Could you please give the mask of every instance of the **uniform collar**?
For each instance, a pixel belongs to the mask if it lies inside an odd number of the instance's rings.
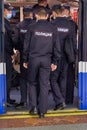
[[[48,21],[46,20],[38,20],[39,23],[46,23]]]
[[[29,18],[26,18],[23,20],[27,21],[31,21],[33,19]]]
[[[5,23],[10,24],[9,20],[5,18],[4,19]]]
[[[56,19],[54,20],[61,19],[68,19],[65,17],[56,17]]]

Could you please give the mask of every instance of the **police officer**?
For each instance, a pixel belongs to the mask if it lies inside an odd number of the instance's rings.
[[[67,75],[66,77],[68,68],[68,62],[73,62],[74,59],[72,53],[71,56],[71,57],[72,58],[68,59],[70,56],[70,54],[71,52],[68,50],[70,49],[69,45],[67,41],[68,37],[70,40],[70,33],[71,29],[69,25],[69,22],[66,17],[62,17],[62,7],[59,3],[58,5],[54,5],[52,8],[52,11],[54,19],[52,23],[53,24],[57,26],[57,30],[59,34],[60,38],[61,47],[62,55],[61,59],[58,63],[57,65],[58,67],[56,71],[55,69],[55,71],[51,73],[51,86],[53,91],[54,97],[56,104],[55,108],[53,109],[55,110],[60,109],[64,109],[66,106],[65,101],[66,91]],[[68,47],[68,49],[67,52],[69,52],[69,53],[67,53],[66,53],[65,48],[66,48],[67,50]],[[66,43],[68,46],[66,47]],[[68,56],[67,54],[68,54],[69,54]],[[68,61],[69,60],[71,61]]]
[[[24,7],[23,11],[24,13],[24,20],[22,22],[18,23],[15,29],[14,38],[13,38],[15,43],[16,49],[19,50],[20,54],[20,87],[21,95],[21,99],[20,103],[15,106],[18,107],[26,107],[27,103],[27,87],[28,83],[27,82],[27,78],[28,74],[27,73],[27,68],[26,70],[23,66],[23,50],[25,35],[27,32],[29,25],[32,24],[33,20],[32,21],[33,17],[32,8],[30,7]]]
[[[5,31],[4,39],[5,49],[5,53],[6,67],[6,76],[7,90],[7,106],[11,106],[15,101],[15,100],[10,99],[10,95],[11,85],[12,71],[12,60],[14,60],[14,54],[13,50],[14,46],[12,39],[12,31],[9,20],[11,19],[12,15],[12,11],[13,7],[10,7],[12,6],[8,3],[4,3],[4,17]]]
[[[67,80],[68,78],[67,82],[66,95],[66,103],[68,104],[72,104],[73,102],[74,92],[75,78],[75,63],[71,63],[70,65],[69,63],[68,70]],[[77,25],[73,20],[70,15],[70,6],[66,4],[63,5],[63,9],[62,13],[63,17],[66,17],[69,21],[72,28],[72,32],[71,34],[73,45],[75,58],[77,54]]]
[[[70,24],[72,24],[73,32],[75,31],[75,38],[76,36],[78,27],[76,23],[76,21],[75,23],[71,16],[70,6],[66,4],[64,4],[62,5],[63,11],[62,12],[62,16],[68,18],[69,21],[70,19]],[[76,44],[75,46],[76,48],[75,49],[77,50]]]
[[[35,9],[35,8],[44,7],[48,9],[50,9],[48,4],[47,1],[48,0],[38,0],[38,4],[36,4],[32,7]]]
[[[35,4],[33,7],[34,18],[36,19],[35,16],[36,13],[39,8],[44,7],[49,15],[50,16],[51,11],[50,10],[49,6],[47,2],[47,0],[38,0],[38,4]],[[48,18],[49,21],[49,17]]]
[[[52,71],[53,71],[57,68],[56,64],[59,59],[61,56],[61,52],[60,48],[59,37],[57,36],[57,32],[56,28],[47,21],[47,13],[45,9],[41,8],[40,8],[37,13],[36,17],[38,22],[32,25],[31,26],[26,35],[26,38],[24,42],[24,56],[23,54],[24,62],[24,67],[27,67],[27,61],[29,62],[28,65],[29,80],[30,90],[30,96],[32,100],[32,108],[30,111],[30,113],[35,114],[35,111],[34,111],[37,106],[37,96],[36,92],[37,92],[36,84],[37,80],[37,74],[38,76],[40,86],[37,86],[38,87],[40,87],[40,89],[38,101],[39,102],[38,107],[38,112],[40,116],[40,118],[43,118],[45,113],[47,112],[48,100],[48,88],[49,82],[50,70],[52,66]],[[52,61],[51,59],[52,56]]]

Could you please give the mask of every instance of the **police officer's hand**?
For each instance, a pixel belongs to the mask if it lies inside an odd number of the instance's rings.
[[[11,56],[12,60],[12,63],[14,63],[16,55],[15,57],[15,54]]]
[[[19,50],[15,50],[15,52],[14,52],[16,56],[15,59],[15,63],[18,63],[19,65],[20,61],[20,54]]]
[[[57,69],[57,65],[51,64],[51,68],[53,72],[54,71]]]
[[[23,63],[23,67],[27,69],[28,67],[28,63]]]

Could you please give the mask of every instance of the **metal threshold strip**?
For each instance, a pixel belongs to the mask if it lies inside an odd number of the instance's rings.
[[[62,116],[60,117],[65,116],[76,116],[87,115],[87,111],[85,110],[71,109],[73,110],[64,110],[52,111],[48,111],[48,113],[44,116],[49,117],[57,117]],[[15,112],[16,111],[12,112],[7,112],[6,114],[0,115],[0,119],[13,119],[17,118],[15,119],[29,118],[34,118],[39,116],[37,115],[32,115],[28,113],[30,112],[26,111],[21,111]]]

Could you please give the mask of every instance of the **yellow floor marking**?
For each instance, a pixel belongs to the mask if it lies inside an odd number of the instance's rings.
[[[52,117],[65,116],[73,116],[77,115],[75,116],[83,115],[87,115],[87,111],[77,110],[79,109],[75,110],[64,110],[54,111],[50,111],[44,116],[48,117]],[[14,118],[18,119],[21,118],[19,119],[27,118],[31,118],[38,117],[38,115],[30,115],[29,112],[16,112],[16,115],[15,112],[8,112],[7,114],[1,115],[0,114],[0,119],[16,119]]]

